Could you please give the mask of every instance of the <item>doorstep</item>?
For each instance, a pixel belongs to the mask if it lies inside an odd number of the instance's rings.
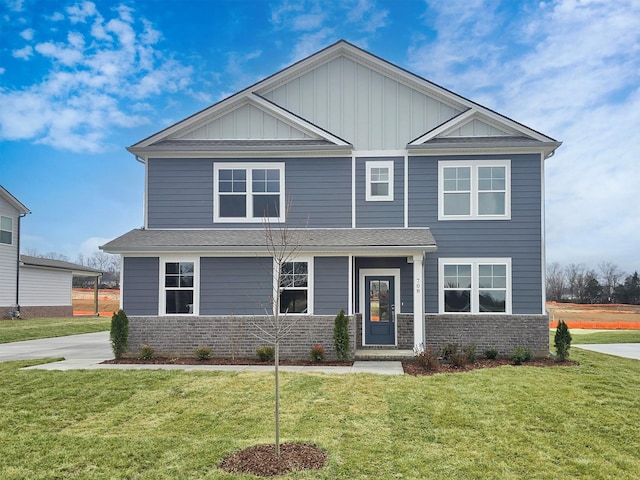
[[[413,350],[395,349],[365,348],[361,348],[355,350],[355,361],[376,361],[387,360],[394,361],[411,360],[414,356]]]

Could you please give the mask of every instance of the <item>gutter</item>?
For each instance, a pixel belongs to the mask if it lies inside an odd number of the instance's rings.
[[[21,219],[27,215],[27,213],[22,213],[18,216],[17,229],[17,249],[16,272],[16,299],[15,303],[16,307],[15,314],[15,318],[19,318],[20,316],[19,294],[20,288],[19,282],[20,278],[20,248],[21,226]]]

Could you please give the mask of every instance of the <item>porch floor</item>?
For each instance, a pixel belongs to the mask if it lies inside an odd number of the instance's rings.
[[[408,360],[414,358],[413,350],[393,349],[370,349],[363,348],[355,350],[355,360],[373,360],[377,361],[384,360]]]

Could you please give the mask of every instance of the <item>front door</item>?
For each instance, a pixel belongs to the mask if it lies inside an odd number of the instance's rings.
[[[395,289],[393,276],[365,276],[365,343],[368,345],[391,345],[395,344],[395,306],[394,293]]]

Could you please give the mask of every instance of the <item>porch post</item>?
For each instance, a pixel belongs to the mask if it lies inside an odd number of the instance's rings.
[[[414,311],[414,346],[424,343],[424,287],[424,254],[413,255],[413,267],[414,289],[413,299]]]

